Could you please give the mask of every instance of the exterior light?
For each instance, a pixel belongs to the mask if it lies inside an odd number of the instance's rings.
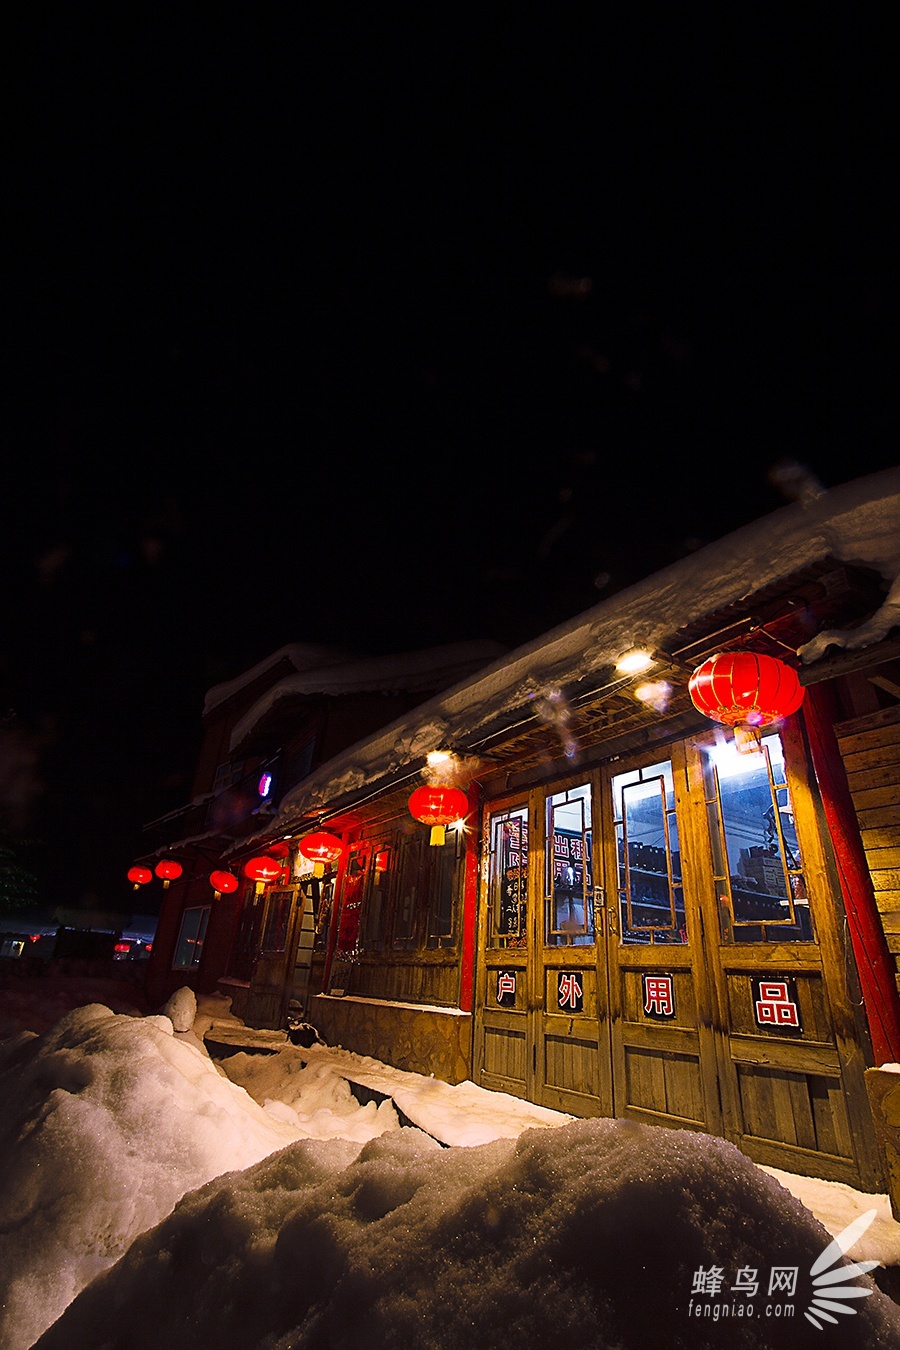
[[[133,883],[133,889],[138,890],[140,886],[148,884],[152,879],[153,874],[149,868],[142,866],[133,866],[128,870],[127,879]]]
[[[408,808],[415,819],[431,827],[431,833],[429,842],[431,846],[443,845],[445,841],[445,827],[461,819],[468,813],[469,805],[467,794],[458,788],[438,785],[434,786],[424,785],[415,790],[410,796]]]
[[[168,888],[172,880],[176,880],[182,875],[183,869],[181,864],[174,860],[162,859],[154,869],[156,876],[163,880],[163,885],[164,889]]]
[[[772,725],[797,711],[803,700],[805,692],[794,669],[778,659],[765,654],[747,651],[715,654],[697,667],[689,679],[689,693],[695,708],[713,720],[735,728],[735,748],[749,753],[758,749],[761,729]]]
[[[324,876],[325,865],[334,863],[339,859],[343,851],[343,844],[340,838],[326,831],[316,831],[301,839],[296,847],[302,856],[312,861],[314,865],[314,876]]]
[[[654,658],[651,653],[643,649],[631,649],[625,653],[617,660],[615,668],[619,674],[637,674],[647,670],[654,664]]]
[[[214,870],[209,875],[208,880],[214,891],[215,898],[219,899],[222,893],[228,894],[233,893],[238,887],[238,878],[228,871],[220,870]]]
[[[270,857],[262,855],[250,859],[244,866],[244,875],[256,882],[256,891],[257,895],[263,891],[266,884],[271,882],[281,875],[282,864]]]

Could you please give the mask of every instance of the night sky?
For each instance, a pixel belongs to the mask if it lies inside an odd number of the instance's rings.
[[[179,21],[118,27],[80,19],[28,28],[12,58],[5,109],[16,139],[5,165],[3,573],[0,708],[7,766],[0,774],[0,815],[29,848],[45,899],[72,905],[129,905],[122,872],[140,849],[140,824],[188,800],[204,691],[290,641],[328,642],[377,654],[481,637],[516,645],[787,500],[768,475],[781,460],[798,460],[829,486],[897,462],[897,289],[896,42],[887,7],[835,16],[800,6],[789,20],[767,6],[711,21],[689,7],[626,24],[571,5],[523,19],[512,7],[381,14],[374,7],[309,5],[290,21],[277,6],[256,23]],[[11,744],[39,754],[33,774],[10,767]]]

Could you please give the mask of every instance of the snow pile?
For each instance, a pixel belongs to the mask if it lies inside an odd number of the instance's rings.
[[[240,1089],[218,1073],[209,1058],[175,1036],[167,1017],[132,1018],[95,1003],[70,1012],[40,1037],[27,1031],[0,1045],[0,1304],[5,1308],[0,1343],[4,1350],[28,1346],[90,1279],[116,1261],[137,1235],[159,1222],[186,1192],[229,1170],[248,1167],[301,1135],[298,1129],[267,1114]]]
[[[318,1066],[327,1066],[355,1083],[389,1097],[411,1122],[444,1144],[455,1146],[472,1146],[503,1138],[516,1138],[527,1128],[560,1126],[571,1121],[573,1117],[517,1097],[483,1088],[470,1081],[452,1085],[438,1079],[400,1070],[374,1059],[335,1047],[320,1044],[294,1051],[293,1055]],[[234,1079],[256,1097],[255,1085],[265,1082],[268,1095],[284,1099],[286,1066],[291,1063],[291,1051],[283,1051],[253,1071],[253,1080],[241,1076]],[[231,1060],[222,1066],[232,1078]]]
[[[400,1129],[400,1121],[392,1102],[387,1099],[378,1104],[372,1101],[363,1106],[356,1102],[348,1081],[327,1063],[307,1065],[296,1052],[285,1050],[275,1055],[267,1056],[238,1053],[223,1061],[222,1068],[229,1078],[243,1087],[273,1118],[289,1122],[306,1137],[320,1139],[342,1138],[363,1143],[389,1130]]]
[[[93,1282],[37,1344],[41,1350],[152,1350],[171,1343],[230,1350],[340,1346],[344,1350],[427,1346],[434,1350],[564,1345],[575,1349],[674,1346],[806,1347],[829,1341],[802,1317],[812,1295],[810,1267],[829,1242],[829,1234],[792,1196],[727,1142],[712,1137],[616,1121],[591,1119],[466,1149],[444,1150],[416,1129],[395,1130],[367,1144],[353,1160],[338,1141],[296,1143],[239,1175],[217,1179],[186,1198],[158,1228],[137,1240],[116,1267]],[[856,1301],[847,1344],[890,1348],[900,1343],[900,1310],[878,1291]],[[748,1267],[765,1283],[771,1267],[798,1267],[794,1317],[766,1320],[766,1296],[754,1299],[755,1317],[745,1314],[751,1295],[728,1290]],[[717,1302],[744,1308],[740,1321],[697,1317],[690,1308]],[[697,1272],[716,1266],[726,1278],[719,1296],[695,1292]]]

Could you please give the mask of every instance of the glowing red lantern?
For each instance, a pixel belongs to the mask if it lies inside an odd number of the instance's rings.
[[[181,864],[177,861],[164,859],[159,862],[154,870],[157,877],[163,879],[163,887],[167,888],[172,880],[176,880],[182,875],[183,869]]]
[[[261,893],[265,885],[273,881],[281,875],[282,869],[282,864],[269,856],[261,855],[250,859],[244,866],[244,875],[255,881],[257,894]]]
[[[228,871],[220,870],[214,870],[209,875],[208,880],[214,891],[215,898],[219,899],[222,893],[229,894],[234,892],[238,886],[238,878]]]
[[[746,651],[715,654],[696,668],[689,681],[689,693],[695,707],[711,719],[735,728],[735,744],[740,749],[753,749],[759,744],[759,730],[772,725],[797,711],[803,700],[805,692],[794,669],[778,659],[762,653]]]
[[[409,800],[408,807],[413,817],[422,823],[431,826],[430,845],[443,845],[445,841],[445,826],[461,819],[468,813],[469,805],[466,793],[458,788],[440,785],[433,786],[423,785],[413,792]]]
[[[321,877],[324,873],[325,865],[335,863],[343,851],[343,844],[339,837],[325,831],[316,831],[302,838],[297,846],[301,855],[314,862],[314,874]]]
[[[137,865],[130,868],[127,874],[127,879],[133,883],[133,889],[138,890],[140,886],[147,884],[152,880],[153,874],[149,868]]]

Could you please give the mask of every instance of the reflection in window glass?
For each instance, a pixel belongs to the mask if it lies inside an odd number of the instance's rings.
[[[394,907],[392,938],[392,946],[399,950],[413,949],[416,945],[416,930],[417,899],[423,882],[422,869],[423,842],[419,836],[402,838],[399,848],[399,865]]]
[[[546,929],[545,940],[547,945],[588,945],[594,941],[591,805],[591,785],[584,785],[550,796],[547,801],[547,836],[545,892]]]
[[[491,816],[490,825],[490,874],[489,944],[495,947],[508,948],[524,947],[526,943],[527,881],[528,863],[528,832],[527,807],[521,807]]]
[[[199,964],[210,912],[210,906],[185,909],[183,916],[173,966],[180,969],[195,969]]]
[[[362,950],[380,950],[383,946],[383,928],[388,909],[388,899],[393,851],[387,844],[374,844],[363,910],[362,928],[359,945]]]
[[[722,935],[725,941],[742,942],[813,941],[808,897],[785,772],[783,749],[778,734],[764,735],[759,753],[738,753],[731,741],[710,748],[705,758],[705,785]]]
[[[667,761],[614,776],[612,788],[617,851],[619,906],[622,942],[632,944],[685,944],[687,937],[672,765]]]
[[[427,944],[429,948],[450,947],[454,945],[456,934],[456,918],[463,879],[465,851],[465,836],[463,830],[451,827],[447,830],[445,843],[442,847],[428,848],[432,867],[428,919]]]
[[[314,951],[323,951],[327,949],[333,913],[335,874],[331,873],[323,877],[319,886],[318,903],[315,913],[315,928]]]
[[[269,892],[262,946],[263,952],[279,953],[285,951],[289,921],[293,899],[293,892],[289,890],[278,890]]]

